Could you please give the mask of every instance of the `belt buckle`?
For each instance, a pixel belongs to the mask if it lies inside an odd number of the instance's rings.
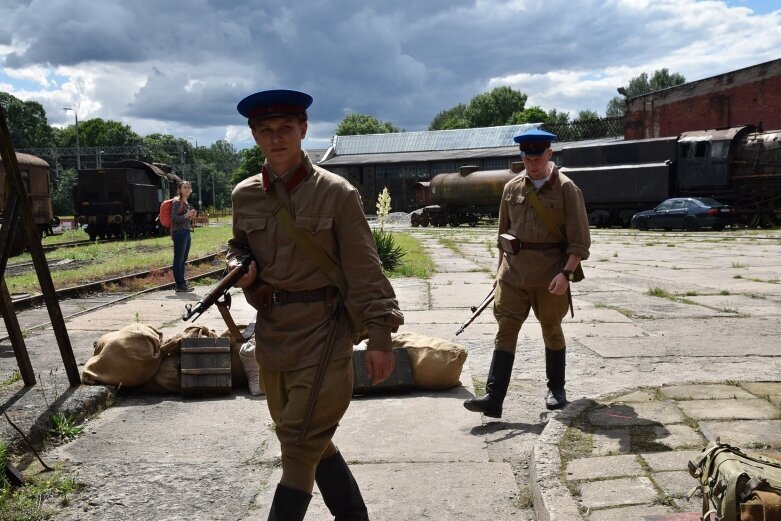
[[[276,290],[272,292],[272,301],[274,304],[281,305],[282,303],[280,299],[280,292]]]

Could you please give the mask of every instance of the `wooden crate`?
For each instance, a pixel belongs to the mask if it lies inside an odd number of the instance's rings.
[[[403,348],[394,348],[393,351],[395,362],[395,366],[393,371],[387,379],[375,385],[374,386],[366,374],[365,359],[366,350],[355,350],[353,354],[353,373],[354,377],[353,394],[358,395],[384,393],[397,393],[410,391],[414,386],[414,377],[410,359],[407,350]]]
[[[181,356],[181,394],[186,396],[227,394],[232,391],[230,338],[226,337],[218,338],[186,338],[182,339]]]

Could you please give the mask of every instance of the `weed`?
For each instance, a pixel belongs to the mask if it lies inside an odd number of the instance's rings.
[[[377,248],[378,253],[381,261],[383,270],[390,271],[395,269],[400,265],[405,254],[403,250],[395,241],[392,233],[374,229],[372,232]]]
[[[11,375],[1,382],[0,383],[0,388],[3,388],[9,386],[18,381],[21,380],[21,375],[18,370],[14,370]]]
[[[83,425],[77,425],[74,419],[60,412],[50,417],[53,425],[49,432],[62,441],[73,439],[83,431],[84,427]]]
[[[738,261],[735,261],[731,263],[732,268],[745,268],[746,266],[742,264],[742,263]]]
[[[730,295],[730,291],[728,290],[721,290],[719,293],[719,295],[726,296],[726,295]]]
[[[668,298],[668,299],[672,298],[672,295],[664,289],[658,287],[654,287],[648,289],[646,293],[647,295],[652,296],[663,298]]]
[[[69,503],[68,495],[83,489],[83,485],[56,469],[54,472],[42,473],[36,476],[28,477],[25,486],[14,490],[5,484],[0,489],[0,519],[4,520],[33,521],[40,521],[51,518],[55,513],[55,509],[47,506],[54,503],[66,507]]]
[[[612,256],[614,257],[618,257],[618,252],[616,251],[614,251]]]
[[[744,278],[740,275],[736,275],[732,277],[735,279],[740,279]]]

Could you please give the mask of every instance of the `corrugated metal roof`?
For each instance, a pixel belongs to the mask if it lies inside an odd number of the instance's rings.
[[[539,127],[540,123],[465,129],[363,135],[335,136],[333,144],[337,156],[364,154],[376,154],[445,151],[495,148],[513,146],[513,136],[527,129]]]
[[[323,167],[357,165],[362,164],[378,164],[407,163],[469,159],[503,157],[519,157],[519,151],[517,146],[497,148],[485,148],[465,150],[451,150],[416,152],[410,152],[341,155],[331,158],[318,164]]]

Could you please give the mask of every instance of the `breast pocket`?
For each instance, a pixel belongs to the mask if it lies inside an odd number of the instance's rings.
[[[334,251],[335,240],[333,230],[333,218],[328,216],[309,215],[303,214],[297,214],[295,220],[296,227],[307,232],[314,239],[316,243],[330,253]]]
[[[542,205],[545,210],[551,217],[557,225],[561,226],[564,225],[565,219],[564,203],[563,200],[551,199],[553,200],[548,200],[542,201]]]
[[[255,217],[245,219],[240,225],[247,235],[250,246],[256,259],[262,265],[267,265],[273,262],[276,249],[274,242],[273,231],[273,226],[271,222],[272,217]]]

